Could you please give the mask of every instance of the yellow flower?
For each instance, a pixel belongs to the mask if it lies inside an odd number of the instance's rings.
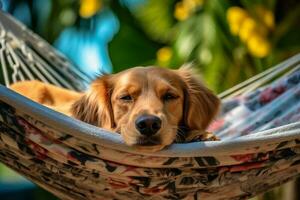
[[[102,5],[101,4],[101,0],[81,0],[80,2],[80,6],[79,13],[81,17],[88,18],[94,15],[95,14],[100,10]]]
[[[240,27],[243,21],[248,17],[248,13],[243,9],[239,7],[230,7],[227,11],[227,20],[229,24],[230,28],[230,32],[231,31],[233,35],[238,35]]]
[[[205,0],[183,0],[183,4],[187,7],[188,7],[189,10],[193,10],[197,7],[203,5],[203,1]]]
[[[256,32],[257,32],[257,25],[256,23],[252,18],[248,17],[242,22],[238,35],[239,34],[240,39],[244,42],[246,42],[249,38],[250,36]]]
[[[174,16],[177,20],[182,21],[186,19],[190,16],[190,10],[188,6],[182,2],[177,2],[179,3],[176,3],[175,7]]]
[[[263,20],[264,18],[264,21],[268,28],[273,29],[275,25],[274,18],[274,14],[270,11],[266,11]]]
[[[275,25],[274,16],[273,12],[271,10],[264,8],[266,7],[261,6],[257,6],[255,9],[256,12],[258,17],[263,21],[264,25],[268,27],[269,29],[273,29]]]
[[[248,17],[248,15],[247,11],[239,7],[233,6],[235,7],[230,7],[227,11],[227,16],[226,16],[229,23],[235,23],[239,22],[245,18],[246,17]]]
[[[234,35],[238,35],[238,34],[240,30],[240,25],[236,23],[230,24],[230,25],[229,29],[230,27],[230,32]]]
[[[250,53],[251,54],[256,57],[261,58],[262,58],[268,55],[271,49],[271,46],[269,42],[264,38],[259,35],[255,34],[251,36],[247,42],[247,46]]]
[[[177,20],[181,21],[185,20],[194,12],[197,7],[202,5],[204,1],[205,0],[183,0],[180,2],[176,3],[175,7],[174,16]]]
[[[164,47],[160,49],[157,52],[157,60],[160,62],[168,62],[171,58],[173,53],[171,48],[169,47]]]

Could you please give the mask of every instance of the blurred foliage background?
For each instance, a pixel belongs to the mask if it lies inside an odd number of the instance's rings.
[[[94,76],[103,71],[108,73],[117,72],[127,68],[139,65],[157,65],[170,68],[179,68],[183,63],[192,62],[197,67],[210,87],[217,92],[221,92],[299,52],[300,52],[300,3],[296,0],[202,0],[62,0],[0,0],[1,8],[13,15],[67,56],[71,60],[84,72]],[[300,199],[288,189],[278,188],[273,191],[260,196],[259,199]],[[0,182],[1,175],[10,173],[1,173],[7,169],[0,167]],[[298,184],[292,183],[288,188],[295,188]],[[40,196],[46,195],[50,199],[54,198],[41,192]]]

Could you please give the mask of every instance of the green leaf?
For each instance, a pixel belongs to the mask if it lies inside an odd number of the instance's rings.
[[[145,31],[150,38],[157,41],[162,42],[169,42],[171,38],[170,37],[170,33],[171,35],[172,28],[175,22],[173,15],[175,0],[147,0],[146,3],[141,6],[138,7],[133,13],[134,15],[141,25],[141,26]]]
[[[129,10],[123,7],[117,3],[112,3],[111,6],[112,9],[117,16],[120,22],[120,29],[117,34],[109,44],[109,53],[113,66],[114,73],[132,67],[142,65],[149,65],[155,63],[156,52],[160,47],[161,45],[151,40],[143,31],[135,19],[132,15]]]

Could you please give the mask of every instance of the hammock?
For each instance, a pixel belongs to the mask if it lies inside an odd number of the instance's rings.
[[[299,66],[300,54],[299,54],[221,94],[223,101],[222,113],[210,128],[223,140],[219,141],[194,141],[187,143],[174,144],[156,154],[137,152],[126,146],[119,135],[90,125],[56,112],[34,102],[0,85],[0,161],[45,189],[62,199],[203,199],[242,199],[254,196],[297,177],[300,171],[300,74]],[[0,11],[0,76],[0,81],[6,86],[15,81],[27,79],[37,79],[64,87],[82,91],[91,79],[83,74],[44,41],[10,16]]]

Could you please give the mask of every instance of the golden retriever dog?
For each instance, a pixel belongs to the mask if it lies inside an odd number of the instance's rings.
[[[10,88],[37,102],[90,124],[112,131],[120,133],[123,139],[127,145],[136,147],[139,149],[152,152],[157,151],[169,145],[179,138],[186,138],[196,134],[202,135],[205,139],[205,130],[216,115],[219,109],[220,101],[216,95],[211,91],[196,77],[196,73],[189,67],[185,66],[177,70],[155,67],[136,67],[111,75],[105,75],[98,78],[92,82],[89,89],[83,93],[78,93],[47,84],[36,81],[26,81],[13,84]]]

